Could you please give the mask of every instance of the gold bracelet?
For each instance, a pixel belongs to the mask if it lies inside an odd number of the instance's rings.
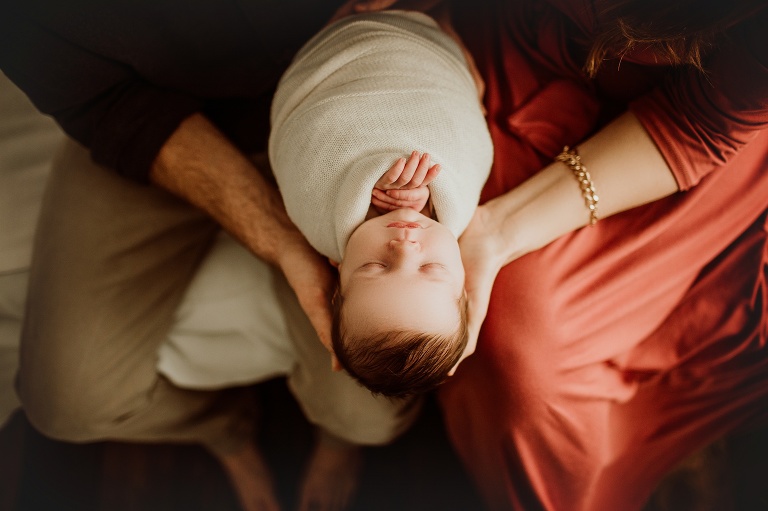
[[[597,207],[599,199],[590,175],[586,168],[581,162],[580,157],[576,148],[571,149],[566,145],[563,150],[555,159],[566,164],[576,178],[579,183],[584,200],[590,214],[589,221],[589,226],[593,226],[598,222]]]

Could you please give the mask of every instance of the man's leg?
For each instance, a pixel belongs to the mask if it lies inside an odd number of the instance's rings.
[[[417,399],[399,400],[376,396],[353,380],[346,372],[332,372],[330,355],[321,343],[285,279],[277,276],[275,283],[277,294],[288,321],[288,330],[296,355],[297,363],[288,378],[288,384],[308,420],[318,428],[315,446],[308,462],[300,491],[300,510],[324,509],[333,510],[345,509],[356,489],[361,462],[360,447],[364,445],[383,445],[393,440],[411,425],[419,414],[421,401]]]
[[[194,392],[177,389],[155,372],[158,345],[166,338],[174,312],[197,265],[218,228],[200,212],[160,190],[131,183],[92,163],[86,149],[68,140],[57,155],[44,200],[35,243],[22,344],[18,390],[29,420],[46,435],[69,441],[92,441],[106,439],[142,441],[189,441],[203,443],[214,449],[227,450],[244,441],[250,424],[235,406],[241,397],[237,392]]]

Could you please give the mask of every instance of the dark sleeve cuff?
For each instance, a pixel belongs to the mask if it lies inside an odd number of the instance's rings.
[[[132,180],[147,183],[152,165],[161,148],[183,120],[202,108],[201,101],[192,97],[164,91],[140,84],[133,84],[120,95],[120,99],[112,105],[98,124],[90,144],[94,161],[115,170],[122,175]]]
[[[145,82],[128,67],[88,51],[60,37],[25,15],[4,7],[0,9],[0,67],[30,98],[41,111],[53,116],[67,134],[89,148],[94,160],[132,179],[146,182],[153,162],[161,147],[183,119],[202,108],[202,101],[191,96],[162,89]]]

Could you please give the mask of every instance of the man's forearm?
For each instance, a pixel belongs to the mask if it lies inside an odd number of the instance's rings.
[[[269,263],[277,266],[281,245],[300,237],[300,233],[288,218],[277,190],[229,140],[209,121],[202,114],[194,114],[183,122],[163,146],[154,163],[149,176],[153,183],[184,199],[207,213],[254,254]]]
[[[182,198],[206,212],[256,256],[280,269],[295,292],[300,304],[317,332],[322,343],[329,349],[331,324],[330,300],[334,279],[326,260],[313,249],[288,217],[277,189],[265,179],[247,158],[235,147],[203,115],[195,114],[184,121],[164,145],[154,163],[150,175],[152,182]]]

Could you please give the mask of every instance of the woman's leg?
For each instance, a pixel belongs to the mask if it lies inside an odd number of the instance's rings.
[[[753,419],[765,408],[767,382],[764,315],[764,244],[763,215],[768,188],[768,176],[762,171],[768,140],[765,133],[741,154],[739,163],[710,176],[694,190],[608,219],[593,228],[585,228],[509,265],[499,275],[476,354],[465,362],[440,394],[452,440],[493,509],[638,509],[661,476],[679,459],[714,438]]]
[[[596,227],[582,229],[510,264],[499,274],[477,351],[439,392],[451,440],[492,509],[557,509],[572,510],[637,509],[663,473],[678,459],[712,439],[753,419],[765,407],[766,360],[764,234],[759,218],[766,208],[768,136],[764,133],[741,153],[739,161],[716,172],[693,190],[598,222]],[[472,6],[453,19],[485,78],[488,119],[495,146],[494,168],[482,196],[489,199],[524,181],[565,145],[573,145],[593,131],[603,111],[592,87],[583,81],[580,59],[574,59],[566,40],[572,23],[544,2],[502,2]],[[649,81],[626,79],[621,92],[626,101],[649,86]]]

